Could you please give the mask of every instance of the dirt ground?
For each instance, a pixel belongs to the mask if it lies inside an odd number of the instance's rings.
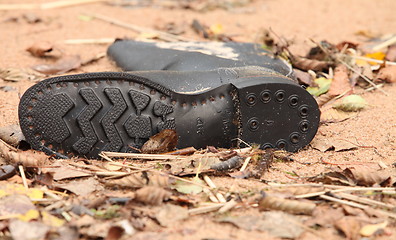
[[[257,0],[241,7],[229,9],[217,9],[205,12],[199,12],[187,9],[171,9],[160,7],[127,7],[113,6],[103,3],[97,3],[47,10],[0,10],[0,69],[9,68],[29,68],[36,64],[48,61],[31,56],[25,49],[36,42],[44,40],[55,43],[57,48],[68,54],[79,54],[84,60],[105,51],[110,43],[102,44],[65,44],[64,40],[73,39],[123,38],[137,38],[138,34],[130,30],[98,20],[84,20],[79,16],[92,13],[100,14],[129,23],[144,27],[159,28],[170,22],[185,27],[185,33],[181,36],[200,41],[204,40],[190,28],[191,20],[196,19],[207,25],[220,24],[224,27],[226,33],[232,36],[235,41],[253,42],[257,40],[257,35],[262,28],[272,28],[277,34],[293,41],[292,51],[303,54],[313,45],[309,38],[318,41],[325,40],[334,43],[346,40],[353,42],[363,42],[368,39],[357,32],[380,36],[396,33],[396,5],[394,0],[324,0],[320,1],[308,0]],[[391,167],[396,163],[396,84],[387,84],[383,88],[387,95],[377,91],[364,92],[360,89],[356,90],[369,102],[369,107],[362,111],[357,116],[342,122],[322,125],[314,141],[327,141],[348,140],[358,147],[353,150],[337,152],[333,151],[322,152],[309,147],[291,156],[297,161],[288,163],[280,162],[274,163],[265,177],[265,181],[272,182],[293,183],[298,181],[296,176],[303,177],[318,174],[334,166],[322,162],[323,160],[334,163],[351,164],[376,164],[380,161]],[[159,231],[167,235],[156,235],[155,239],[272,239],[264,232],[242,230],[231,225],[215,223],[208,215],[192,217],[182,223]],[[27,88],[35,83],[31,81],[9,82],[1,81],[0,86],[11,86],[18,90],[8,92],[0,91],[0,126],[18,123],[17,108],[20,97]],[[117,71],[116,67],[105,57],[96,62],[82,67],[70,73],[76,73],[100,71]],[[263,184],[255,180],[233,180],[234,189],[257,191],[263,188]],[[218,186],[227,188],[230,184],[230,177],[214,177],[213,180]],[[27,13],[31,13],[41,18],[42,22],[29,24],[21,16]],[[40,3],[49,1],[36,1],[4,0],[0,3]],[[251,209],[246,212],[257,215],[257,210]],[[236,214],[247,213],[241,212],[236,210]]]

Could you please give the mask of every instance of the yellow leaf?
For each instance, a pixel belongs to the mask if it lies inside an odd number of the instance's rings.
[[[212,33],[216,35],[221,34],[224,32],[224,29],[222,24],[214,24],[210,26],[210,30]]]
[[[39,218],[39,214],[38,210],[34,209],[32,209],[28,210],[25,214],[20,214],[18,217],[18,219],[22,221],[29,222],[31,220]]]
[[[44,211],[42,213],[41,211],[43,223],[50,226],[55,227],[60,227],[64,225],[65,224],[65,220],[58,218]]]
[[[373,235],[376,232],[381,229],[383,229],[387,226],[388,222],[386,220],[385,222],[376,224],[372,224],[366,225],[361,228],[359,232],[360,234],[361,235],[365,237],[369,237]]]
[[[383,60],[385,59],[386,54],[383,52],[375,52],[371,53],[368,53],[364,55],[364,57],[373,59],[382,61]],[[378,65],[378,63],[376,62],[361,60],[357,59],[356,62],[357,65],[362,66],[366,65],[367,63],[371,65]]]
[[[39,189],[31,188],[27,189],[21,184],[14,184],[6,183],[8,184],[1,185],[0,188],[0,198],[6,196],[10,195],[15,194],[27,195],[30,199],[42,199],[44,195],[43,191]]]

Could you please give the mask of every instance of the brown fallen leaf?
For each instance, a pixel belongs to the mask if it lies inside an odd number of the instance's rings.
[[[30,52],[33,56],[37,57],[41,57],[45,56],[50,52],[53,50],[53,44],[47,41],[40,41],[42,42],[37,42],[35,43],[31,46],[26,49],[26,51]]]
[[[39,239],[45,239],[47,234],[50,230],[51,228],[40,222],[27,222],[19,220],[12,220],[10,223],[9,228],[12,238],[12,239],[17,240]]]
[[[296,79],[297,79],[300,84],[309,85],[307,86],[312,86],[313,82],[313,76],[310,74],[304,71],[302,71],[298,69],[293,69],[294,75]]]
[[[149,186],[147,186],[140,189],[135,192],[135,200],[148,204],[153,205],[160,205],[172,195],[171,192],[159,187]]]
[[[13,195],[3,196],[0,200],[0,216],[12,216],[18,214],[24,214],[31,210],[35,210],[36,208],[28,196],[20,194],[11,194]]]
[[[43,79],[46,76],[29,69],[28,69],[6,68],[4,69],[0,69],[0,78],[6,81],[11,81],[13,82],[31,80],[29,81],[34,81]]]
[[[43,153],[44,152],[39,152],[31,150],[25,151],[21,151],[14,148],[9,145],[2,140],[0,140],[0,156],[10,163],[17,164],[21,164],[26,167],[37,167],[42,165],[48,160],[48,156]]]
[[[333,123],[342,122],[346,120],[354,117],[358,115],[358,113],[356,112],[347,112],[335,109],[331,107],[326,109],[321,110],[321,114],[320,119],[322,123]],[[322,95],[320,96],[325,96],[323,95]]]
[[[23,141],[26,139],[25,138],[21,130],[19,125],[15,124],[16,125],[10,125],[2,127],[0,127],[0,139],[14,147],[16,147],[20,145],[21,141]]]
[[[396,66],[388,66],[386,67],[381,69],[377,75],[375,81],[381,81],[389,83],[393,83],[396,82]]]
[[[360,239],[359,231],[361,227],[361,222],[355,217],[354,217],[347,216],[340,219],[335,222],[335,227],[339,230],[345,235],[346,239],[351,240],[355,240]]]
[[[331,227],[337,221],[344,217],[345,217],[345,215],[342,208],[339,207],[335,208],[331,206],[327,205],[319,205],[313,210],[312,217],[305,222],[306,225],[311,227],[312,226],[318,225],[325,228]]]
[[[389,46],[387,51],[386,54],[385,58],[387,61],[391,61],[392,62],[396,61],[396,45],[393,45]]]
[[[89,179],[79,180],[75,180],[68,183],[62,184],[54,184],[55,187],[67,190],[80,196],[86,196],[90,194],[95,191],[99,191],[104,189],[103,188],[96,179],[92,178],[87,178]]]
[[[262,210],[269,210],[267,209],[275,210],[279,210],[295,214],[300,214],[311,215],[316,206],[316,204],[309,202],[294,200],[287,199],[265,195],[259,202],[259,209]]]
[[[171,204],[166,204],[165,206],[161,207],[161,209],[157,212],[155,216],[160,225],[164,227],[170,226],[172,224],[178,224],[178,221],[180,221],[188,218],[188,211],[186,208],[179,206]]]
[[[324,61],[321,61],[313,59],[306,59],[308,58],[294,56],[292,59],[292,63],[293,67],[306,71],[310,70],[317,71],[321,71],[329,67],[329,63]]]
[[[362,186],[366,186],[370,187],[374,185],[379,185],[385,187],[393,186],[396,182],[395,178],[390,170],[386,169],[382,170],[377,170],[369,167],[361,166],[354,166],[338,171],[334,171],[323,173],[313,177],[308,178],[309,181],[317,182],[321,182],[327,184],[347,185],[351,186],[355,186],[357,185]]]
[[[26,23],[33,24],[37,23],[42,22],[42,19],[38,16],[35,14],[31,12],[29,13],[24,13],[22,17],[28,22]]]
[[[176,131],[171,129],[165,129],[155,135],[150,137],[148,141],[143,145],[141,149],[142,153],[150,153],[148,154],[157,153],[163,153],[168,152],[172,150],[176,147],[178,141],[178,137]]]
[[[128,176],[117,179],[111,180],[107,180],[105,183],[105,185],[110,186],[115,186],[131,188],[140,188],[147,185],[148,180],[144,173],[137,173],[136,174],[132,174]]]
[[[8,180],[6,179],[10,178],[15,175],[16,171],[15,167],[12,165],[4,165],[0,166],[0,180]]]
[[[76,69],[80,67],[82,62],[80,56],[78,55],[67,55],[57,60],[55,63],[51,64],[41,64],[33,66],[32,69],[44,74],[50,75],[66,73],[67,72]]]
[[[283,238],[293,239],[297,238],[304,232],[303,223],[295,216],[283,212],[277,211],[268,211],[270,212],[265,212],[260,216],[253,216],[249,215],[241,216],[230,216],[220,219],[219,222],[223,222],[230,223],[238,227],[247,231],[265,231],[274,236],[274,237]]]
[[[333,80],[331,83],[328,93],[331,96],[337,96],[351,92],[352,90],[350,83],[348,74],[348,70],[346,66],[340,64],[339,66],[338,64],[334,70],[334,75]]]
[[[385,169],[381,170],[376,170],[368,167],[362,166],[353,166],[355,167],[346,168],[344,171],[345,174],[353,178],[357,185],[366,186],[372,186],[376,184],[377,184],[384,187],[392,186],[396,180],[391,178],[394,178],[389,170]]]
[[[310,144],[313,148],[318,150],[322,152],[327,152],[325,151],[333,150],[337,152],[341,151],[345,151],[357,149],[359,147],[355,144],[353,144],[349,141],[348,141],[341,139],[330,139],[326,137],[321,136],[317,136],[319,137],[315,139]]]
[[[53,179],[56,181],[58,181],[66,179],[77,178],[91,176],[92,174],[77,169],[66,165],[64,164],[56,163],[52,165],[55,166],[60,166],[56,168],[54,168],[50,171],[53,172]]]
[[[359,44],[347,41],[343,41],[339,43],[334,47],[336,47],[338,51],[340,51],[344,49],[352,48],[353,49],[358,49],[356,48],[360,45]]]

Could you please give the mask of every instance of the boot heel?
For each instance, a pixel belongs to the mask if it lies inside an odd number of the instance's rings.
[[[309,144],[315,135],[319,126],[320,114],[317,103],[311,95],[301,87],[290,80],[283,77],[271,76],[260,76],[247,81],[245,80],[240,84],[233,84],[237,89],[240,101],[239,106],[240,122],[241,126],[239,135],[244,142],[260,144],[261,149],[272,148],[282,149],[293,152]]]

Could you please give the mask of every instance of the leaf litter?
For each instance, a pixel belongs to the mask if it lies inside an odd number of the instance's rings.
[[[52,234],[76,235],[75,226],[80,227],[79,233],[86,238],[100,237],[108,239],[118,239],[124,236],[139,236],[141,231],[170,227],[198,213],[225,223],[229,223],[248,231],[265,231],[276,237],[297,238],[305,234],[316,236],[327,229],[336,229],[340,231],[330,233],[335,237],[344,236],[352,240],[386,233],[387,226],[395,221],[395,205],[394,198],[395,175],[392,169],[361,168],[352,164],[346,168],[337,168],[316,176],[297,178],[301,183],[272,185],[265,181],[265,175],[275,159],[286,159],[274,157],[277,153],[253,149],[230,156],[230,149],[188,149],[187,153],[171,152],[177,144],[170,134],[152,140],[138,153],[133,155],[102,153],[109,162],[92,161],[86,165],[75,159],[63,160],[62,165],[54,164],[53,160],[31,151],[21,151],[1,142],[0,151],[10,165],[3,165],[4,176],[1,184],[15,190],[0,189],[0,201],[11,202],[24,202],[26,211],[21,215],[4,214],[10,221],[4,223],[14,239],[25,239],[21,229],[30,229],[39,238],[43,238],[51,230]],[[385,52],[365,53],[359,44],[344,42],[334,45],[327,42],[321,42],[305,56],[295,56],[289,52],[286,45],[275,41],[268,32],[262,40],[279,55],[287,58],[298,71],[298,79],[319,99],[326,99],[320,106],[333,114],[326,123],[344,121],[354,117],[348,112],[364,110],[368,104],[361,96],[354,93],[364,88],[368,91],[379,89],[377,82],[394,83],[394,68],[386,65],[384,59],[392,61],[392,46]],[[253,198],[248,194],[232,190],[232,186],[215,186],[204,180],[206,176],[217,176],[262,179],[263,192],[248,189],[260,197]],[[79,56],[66,56],[53,64],[37,66],[39,70],[48,75],[63,73],[100,59],[100,55],[83,62]],[[221,40],[231,40],[222,35],[226,28],[221,24],[214,24],[208,27],[198,22],[202,28],[200,34],[204,37]],[[42,75],[35,77],[20,70],[14,71],[6,70],[1,72],[1,79],[12,81],[40,79]],[[348,140],[342,143],[330,142],[322,145],[321,150],[345,151],[360,148],[354,144],[347,145]],[[30,48],[33,55],[41,57],[51,52],[51,45]],[[243,215],[244,211],[257,207],[262,211],[258,216]],[[25,176],[15,170],[18,164],[23,164],[26,172]],[[13,183],[8,172],[13,172],[21,183]],[[359,63],[356,57],[370,58]],[[351,69],[364,69],[358,74]],[[11,206],[1,210],[13,211]],[[47,180],[39,181],[37,175]],[[243,162],[248,165],[240,169]],[[231,179],[236,182],[241,179]],[[23,179],[27,184],[22,184]]]

